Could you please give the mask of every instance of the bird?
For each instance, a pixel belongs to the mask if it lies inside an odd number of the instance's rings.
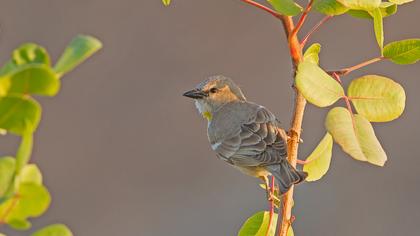
[[[207,119],[207,134],[212,150],[216,152],[217,157],[246,174],[261,179],[265,185],[268,200],[274,199],[269,190],[269,176],[273,175],[278,183],[278,190],[280,196],[284,194],[295,184],[301,183],[307,177],[307,173],[296,169],[287,161],[287,142],[288,138],[286,132],[280,127],[280,123],[272,112],[265,107],[249,101],[245,97],[241,89],[230,78],[220,75],[209,77],[187,92],[183,93],[183,96],[193,99],[198,112]]]

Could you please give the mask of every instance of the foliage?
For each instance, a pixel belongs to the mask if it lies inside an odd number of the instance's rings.
[[[57,62],[53,67],[47,51],[39,45],[31,43],[24,44],[13,51],[11,59],[0,69],[0,122],[0,128],[3,134],[8,133],[21,137],[21,142],[14,158],[10,156],[0,157],[0,224],[6,224],[17,230],[25,230],[31,228],[30,218],[37,217],[43,214],[49,207],[51,200],[50,192],[43,184],[41,171],[36,164],[28,164],[31,155],[33,143],[33,134],[36,130],[41,118],[41,106],[33,96],[55,96],[61,88],[61,77],[73,69],[102,47],[100,41],[90,36],[80,35],[73,39]],[[32,236],[72,236],[70,231],[65,225],[51,225],[36,232]]]
[[[420,60],[420,39],[407,39],[389,43],[384,46],[385,42],[383,18],[394,15],[398,11],[398,6],[414,0],[391,0],[387,1],[375,0],[309,0],[305,9],[300,6],[293,0],[266,0],[267,6],[251,0],[241,0],[269,13],[282,21],[288,38],[289,47],[296,71],[295,86],[300,94],[310,103],[318,107],[331,107],[340,100],[345,101],[346,107],[332,107],[325,118],[325,126],[327,133],[312,153],[306,160],[303,168],[308,174],[307,181],[315,181],[321,179],[328,171],[332,156],[333,142],[337,143],[343,151],[356,160],[365,162],[380,166],[384,166],[388,158],[375,132],[371,122],[388,122],[396,119],[401,116],[405,108],[406,96],[403,87],[391,79],[380,75],[370,74],[352,80],[346,90],[340,79],[357,69],[382,60],[388,60],[396,64],[412,64]],[[377,57],[354,66],[337,71],[326,71],[319,65],[321,46],[318,42],[311,45],[302,56],[302,51],[309,36],[322,24],[333,16],[347,14],[351,16],[372,21],[373,31],[379,49]],[[239,236],[252,235],[273,235],[277,224],[271,225],[269,220],[273,217],[277,220],[277,215],[272,212],[259,212],[249,218],[244,224],[239,232]],[[311,8],[327,16],[308,33],[302,42],[296,38]],[[295,27],[291,17],[302,13]],[[271,190],[276,200],[280,198],[275,190]],[[279,203],[272,200],[272,206],[279,207]],[[286,219],[286,227],[291,225],[290,219]],[[298,138],[301,130],[291,130],[297,133]],[[282,236],[291,231],[282,231]],[[304,104],[300,115],[303,116]]]

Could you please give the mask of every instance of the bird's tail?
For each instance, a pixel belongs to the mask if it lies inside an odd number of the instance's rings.
[[[279,185],[279,189],[281,196],[285,193],[290,189],[293,184],[297,184],[305,180],[308,174],[305,172],[297,170],[286,160],[283,160],[280,164],[267,166],[267,169],[273,174],[277,181]]]

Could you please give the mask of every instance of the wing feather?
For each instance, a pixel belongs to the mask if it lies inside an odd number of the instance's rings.
[[[254,114],[251,114],[250,118],[240,126],[240,129],[235,136],[221,142],[220,145],[211,145],[216,147],[213,149],[225,160],[233,164],[240,166],[262,166],[278,164],[287,157],[287,147],[286,142],[279,129],[278,122],[273,114],[265,108],[261,106],[259,106]]]

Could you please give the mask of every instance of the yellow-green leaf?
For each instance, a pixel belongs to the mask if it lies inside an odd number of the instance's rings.
[[[12,56],[13,61],[15,65],[34,64],[44,64],[48,66],[51,64],[49,55],[45,48],[33,43],[27,43],[22,45],[18,48],[13,51]]]
[[[0,117],[0,128],[8,131],[17,135],[22,135],[27,132],[32,133],[37,127],[39,123],[41,116],[41,108],[39,104],[34,100],[28,97],[22,96],[8,96],[6,97],[0,97],[0,114],[2,114]]]
[[[21,183],[18,188],[18,191],[15,197],[11,198],[0,205],[0,214],[3,215],[9,208],[11,209],[7,216],[6,221],[7,223],[18,220],[22,221],[30,217],[37,217],[44,213],[48,208],[50,204],[51,200],[50,195],[48,191],[44,186],[32,183]]]
[[[330,166],[331,159],[332,155],[333,140],[331,134],[327,133],[315,149],[306,160],[306,161],[310,162],[304,165],[303,170],[308,173],[308,178],[307,176],[306,181],[315,181],[321,179],[327,172]]]
[[[24,219],[12,219],[7,222],[10,227],[16,230],[28,230],[32,225],[28,220]]]
[[[267,0],[273,7],[276,11],[284,15],[290,16],[294,16],[302,12],[303,8],[292,0]]]
[[[102,48],[102,43],[97,39],[91,36],[83,35],[79,35],[72,40],[63,53],[54,67],[54,69],[58,75],[62,76],[61,75],[66,73],[73,69],[78,65],[84,61],[100,49]]]
[[[299,90],[308,101],[313,104],[320,107],[324,107],[329,106],[336,102],[339,99],[344,96],[344,91],[341,85],[324,71],[317,65],[309,61],[304,61],[299,64],[296,77],[296,85]]]
[[[241,228],[238,234],[238,236],[275,236],[277,223],[277,217],[278,217],[276,213],[273,214],[273,218],[271,224],[269,233],[267,235],[267,230],[269,226],[269,214],[271,214],[267,211],[261,211],[248,218]]]
[[[294,231],[291,225],[289,225],[289,230],[288,228],[287,236],[294,236]]]
[[[7,156],[5,157],[1,157],[0,160],[0,198],[3,197],[6,192],[9,188],[9,187],[12,182],[15,172],[15,159],[12,157]]]
[[[327,130],[333,137],[335,142],[339,144],[344,151],[355,159],[361,161],[366,161],[379,166],[383,166],[387,160],[387,156],[375,135],[373,128],[369,121],[361,115],[354,115],[353,120],[350,113],[347,109],[340,107],[336,107],[329,111],[325,123]]]
[[[371,13],[373,17],[374,25],[374,30],[377,42],[379,46],[381,53],[382,56],[383,52],[384,36],[383,27],[383,20],[381,12],[382,11],[378,8],[377,8],[373,10],[372,9]]]
[[[73,236],[72,232],[70,230],[66,225],[62,224],[54,224],[45,227],[39,230],[32,234],[30,235],[33,236]]]
[[[38,185],[42,185],[42,175],[37,165],[35,164],[26,164],[22,169],[19,175],[19,183],[33,183]]]
[[[303,60],[306,61],[311,62],[315,64],[319,64],[319,54],[321,49],[321,45],[318,43],[314,43],[306,50],[303,56]]]
[[[9,94],[32,94],[48,96],[53,96],[57,94],[60,88],[60,82],[55,73],[50,67],[45,65],[39,64],[28,64],[21,66],[12,73],[5,75],[5,78],[1,78],[1,81],[8,79],[10,80],[10,86],[7,92]]]
[[[388,2],[382,2],[380,5],[379,9],[380,9],[382,17],[383,18],[390,16],[396,13],[398,8],[397,9],[397,4],[392,3]],[[357,18],[368,19],[373,19],[372,13],[368,12],[370,11],[360,10],[349,10],[347,13],[352,16]]]
[[[348,11],[348,8],[343,5],[336,0],[315,0],[314,4],[314,8],[319,12],[326,15],[340,15]]]
[[[388,1],[399,5],[407,3],[414,1],[415,0],[390,0]]]
[[[345,6],[351,9],[362,10],[372,10],[379,7],[381,3],[381,0],[336,0]]]
[[[171,0],[162,0],[163,5],[165,6],[169,6],[171,2]]]
[[[411,64],[416,63],[419,59],[420,61],[420,39],[406,39],[408,40],[403,40],[394,42],[387,44],[384,48],[384,57],[388,58],[389,59],[393,62],[397,64]]]
[[[348,95],[358,113],[362,115],[370,121],[375,122],[385,122],[393,120],[399,117],[404,112],[406,96],[403,87],[399,84],[388,78],[376,75],[367,75],[354,80],[350,84],[348,88]]]

